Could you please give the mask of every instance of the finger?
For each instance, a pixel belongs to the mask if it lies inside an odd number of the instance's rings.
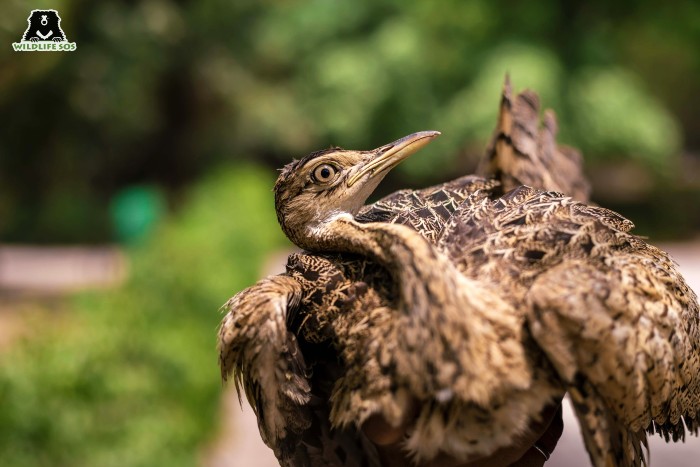
[[[548,458],[542,453],[533,446],[513,465],[517,465],[519,467],[543,467]]]
[[[392,425],[380,414],[371,415],[363,424],[361,428],[370,441],[380,446],[387,446],[402,441],[406,434],[412,427],[417,416],[419,407],[417,400],[413,399],[408,402],[401,419],[398,425]]]
[[[376,414],[369,417],[362,426],[362,430],[369,440],[375,444],[381,446],[387,446],[399,442],[404,436],[409,426],[408,421],[406,420],[398,426],[393,426],[388,423],[381,414]]]
[[[564,427],[562,413],[562,408],[560,404],[557,410],[547,428],[541,436],[535,443],[535,446],[548,455],[551,455],[555,448],[563,432]]]

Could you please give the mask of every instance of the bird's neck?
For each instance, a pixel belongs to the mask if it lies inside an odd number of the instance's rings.
[[[388,269],[398,282],[400,298],[405,308],[419,315],[425,313],[433,306],[440,306],[447,298],[445,294],[459,273],[451,262],[416,232],[403,225],[386,223],[359,223],[348,214],[335,216],[321,227],[310,231],[313,243],[303,246],[309,250],[360,254],[376,261]]]

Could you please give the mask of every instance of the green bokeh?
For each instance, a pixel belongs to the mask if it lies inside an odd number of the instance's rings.
[[[111,201],[110,211],[117,238],[124,242],[136,242],[146,237],[152,230],[164,213],[165,206],[162,194],[156,187],[140,186],[126,187],[116,194]]]
[[[0,457],[3,465],[16,467],[43,466],[89,467],[98,466],[195,466],[205,444],[217,429],[221,386],[216,353],[216,329],[222,316],[216,311],[232,294],[256,281],[260,273],[259,266],[268,252],[285,244],[273,213],[269,189],[273,173],[241,165],[221,169],[196,185],[179,214],[162,222],[149,238],[128,250],[131,273],[127,283],[115,291],[81,294],[70,301],[72,312],[67,316],[42,316],[28,322],[34,330],[27,341],[0,352]]]

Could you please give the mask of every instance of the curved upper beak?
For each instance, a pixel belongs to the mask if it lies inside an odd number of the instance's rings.
[[[348,179],[347,185],[352,186],[365,175],[369,173],[371,179],[380,174],[384,174],[393,168],[405,159],[427,144],[433,139],[441,134],[439,131],[422,131],[404,137],[398,140],[370,151],[371,157],[362,162],[359,170]]]

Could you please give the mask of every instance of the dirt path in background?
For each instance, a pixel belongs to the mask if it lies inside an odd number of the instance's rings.
[[[240,405],[233,384],[228,384],[223,393],[221,405],[221,427],[220,432],[215,441],[204,449],[200,467],[278,467],[279,465],[271,450],[262,442],[257,425],[257,421],[254,413],[244,396]],[[288,257],[292,250],[285,250],[270,255],[261,269],[263,272],[262,277],[282,273]]]

